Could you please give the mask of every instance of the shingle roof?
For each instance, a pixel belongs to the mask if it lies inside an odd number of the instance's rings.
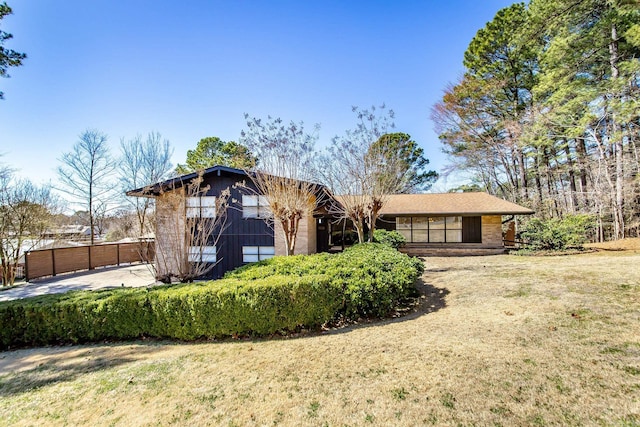
[[[409,194],[389,195],[381,214],[392,215],[407,215],[411,214],[434,215],[508,215],[519,214],[523,215],[534,214],[533,210],[482,192],[468,192],[464,193],[416,194]]]

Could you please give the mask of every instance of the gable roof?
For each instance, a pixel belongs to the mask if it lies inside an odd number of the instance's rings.
[[[381,212],[382,215],[411,215],[415,214],[426,215],[524,215],[534,214],[533,210],[482,192],[466,192],[462,193],[404,194],[389,195],[386,203]]]
[[[127,191],[125,194],[128,196],[145,197],[155,197],[160,195],[162,191],[172,190],[183,186],[189,183],[201,173],[203,177],[213,174],[215,174],[219,177],[222,173],[242,176],[243,177],[247,177],[248,173],[243,170],[225,166],[216,165],[206,169],[171,178],[164,181],[152,184],[136,189]],[[327,192],[326,186],[316,183],[318,192]]]
[[[152,184],[136,189],[130,190],[125,193],[127,196],[146,197],[156,197],[163,191],[182,187],[184,185],[189,183],[201,173],[205,176],[212,173],[217,173],[218,177],[223,172],[245,176],[248,175],[242,170],[224,166],[216,165],[206,169],[167,179],[167,180]]]

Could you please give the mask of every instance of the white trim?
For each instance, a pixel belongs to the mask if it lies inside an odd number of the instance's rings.
[[[243,246],[242,249],[243,258],[243,262],[246,263],[255,262],[271,258],[275,256],[275,246]]]
[[[189,249],[189,262],[195,263],[198,262],[202,262],[213,263],[217,262],[217,251],[215,246],[190,246]]]
[[[197,196],[195,197],[187,197],[185,201],[186,215],[187,218],[215,218],[216,214],[216,196]]]

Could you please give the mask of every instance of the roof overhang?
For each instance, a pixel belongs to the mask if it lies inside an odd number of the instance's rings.
[[[172,190],[182,187],[201,175],[204,176],[214,174],[220,176],[224,173],[247,176],[246,172],[242,170],[225,166],[216,165],[206,169],[175,177],[137,189],[127,191],[125,194],[128,196],[139,197],[158,197],[162,192]]]
[[[395,216],[425,215],[430,216],[476,216],[499,215],[530,215],[535,213],[533,210],[483,192],[469,192],[465,193],[441,193],[407,194],[389,195],[380,215]]]

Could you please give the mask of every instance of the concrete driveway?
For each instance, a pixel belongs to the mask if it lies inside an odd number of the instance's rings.
[[[144,264],[137,264],[124,267],[110,267],[77,273],[65,274],[53,277],[38,279],[25,283],[20,284],[7,290],[0,290],[0,301],[5,301],[46,294],[62,293],[73,290],[93,290],[118,287],[142,287],[156,284],[155,280],[148,265]]]

